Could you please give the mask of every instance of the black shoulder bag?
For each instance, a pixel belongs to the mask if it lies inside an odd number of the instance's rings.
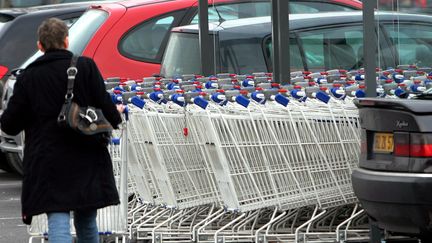
[[[68,79],[67,88],[67,92],[65,96],[65,100],[60,113],[57,119],[58,124],[63,127],[68,127],[76,131],[80,134],[94,136],[99,140],[107,143],[110,136],[113,128],[104,116],[102,110],[91,106],[81,107],[71,99],[74,97],[73,90],[75,78],[78,71],[76,67],[78,56],[73,55],[70,66],[67,70]]]

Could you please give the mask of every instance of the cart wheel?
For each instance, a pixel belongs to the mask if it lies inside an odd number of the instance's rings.
[[[423,234],[419,236],[420,242],[423,243],[427,243],[432,242],[432,235],[430,234]]]
[[[22,160],[18,153],[16,153],[6,152],[5,154],[8,165],[17,173],[20,175],[23,175],[23,165]]]

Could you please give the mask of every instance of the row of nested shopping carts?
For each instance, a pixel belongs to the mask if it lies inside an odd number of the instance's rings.
[[[352,98],[364,96],[364,82],[361,70],[356,71],[331,70],[323,73],[292,72],[291,85],[273,84],[271,74],[261,73],[242,75],[221,74],[211,77],[188,75],[168,79],[152,77],[141,80],[133,80],[114,78],[108,79],[106,85],[114,101],[128,104],[128,120],[117,134],[110,148],[121,198],[121,205],[100,210],[98,221],[99,230],[105,238],[125,242],[129,240],[148,242],[341,242],[349,239],[366,239],[368,234],[367,217],[358,205],[351,187],[351,171],[358,165],[360,145],[360,132],[358,112],[352,102]],[[413,86],[427,87],[427,72],[416,71],[415,76],[411,68],[377,71],[378,88],[376,93],[398,98],[400,88],[406,93],[414,93]],[[38,216],[28,230],[34,238],[46,236],[46,218]],[[419,84],[418,77],[425,77]]]

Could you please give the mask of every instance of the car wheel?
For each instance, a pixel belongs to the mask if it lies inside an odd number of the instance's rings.
[[[425,243],[432,242],[432,235],[430,234],[421,234],[423,235],[419,235],[421,236],[419,237],[421,241],[421,243]]]
[[[13,173],[16,171],[11,167],[7,161],[7,159],[5,153],[1,152],[0,153],[0,170],[2,170],[6,172]]]
[[[12,169],[17,173],[20,175],[23,175],[23,167],[22,160],[21,156],[17,153],[6,152],[5,154],[7,162]]]

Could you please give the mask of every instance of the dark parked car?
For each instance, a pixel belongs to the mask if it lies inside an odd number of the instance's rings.
[[[354,171],[352,177],[353,189],[370,219],[371,225],[387,231],[419,236],[423,242],[432,242],[432,198],[431,194],[432,182],[432,90],[428,90],[423,94],[419,95],[413,99],[388,99],[366,98],[360,99],[355,103],[359,108],[361,130],[362,128],[361,141],[362,146],[359,168]]]
[[[36,32],[38,27],[43,20],[52,17],[56,17],[64,20],[68,25],[72,25],[84,12],[91,4],[98,3],[94,1],[92,2],[88,2],[64,4],[48,5],[39,7],[35,7],[23,9],[8,9],[0,10],[0,67],[0,79],[5,81],[11,70],[18,67],[30,56],[37,50],[36,44],[37,38]]]
[[[357,69],[363,66],[363,34],[362,11],[342,12],[290,15],[290,59],[291,71],[301,70],[318,71],[333,69]],[[271,19],[267,17],[261,17],[218,23],[213,23],[210,32],[215,44],[215,64],[206,64],[216,68],[215,73],[224,73],[249,74],[255,72],[272,72],[272,56]],[[379,21],[377,32],[379,36],[377,62],[378,66],[384,69],[402,64],[415,64],[419,66],[432,66],[432,16],[421,15],[379,12],[376,16]],[[191,25],[174,28],[162,62],[161,74],[168,77],[182,74],[201,73],[198,43],[198,25]]]

